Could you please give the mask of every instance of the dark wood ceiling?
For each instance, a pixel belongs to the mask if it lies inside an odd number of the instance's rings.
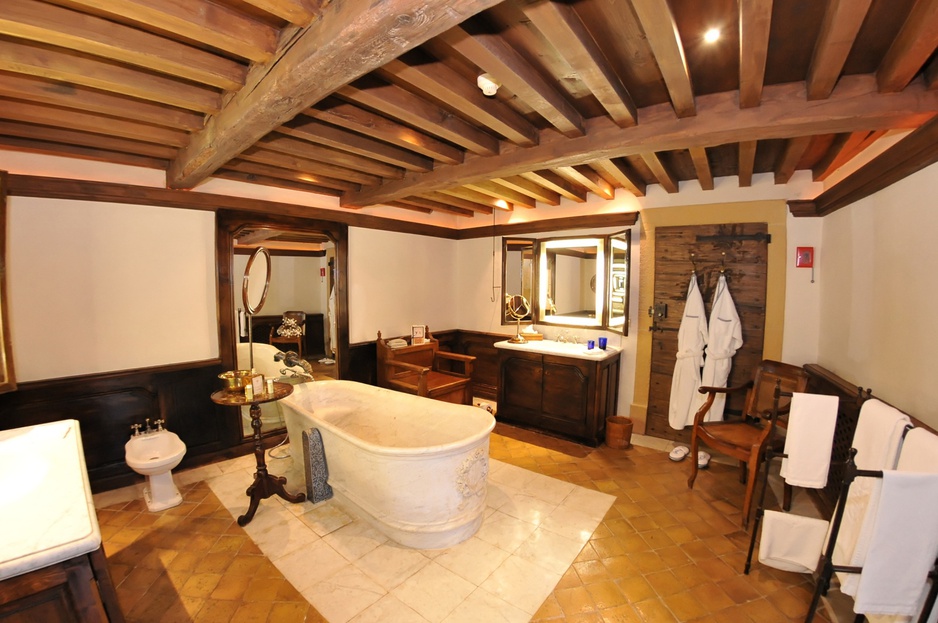
[[[712,190],[714,177],[737,176],[740,187],[751,185],[753,174],[772,173],[778,185],[802,169],[823,181],[877,139],[894,130],[918,128],[938,112],[938,0],[459,0],[322,0],[3,0],[0,16],[0,147],[164,169],[170,188],[193,188],[211,176],[339,196],[343,208],[379,205],[470,217],[501,208],[520,209],[614,195],[618,188],[641,197],[653,183],[672,193],[687,179]],[[502,84],[493,98],[483,95],[475,81],[485,72]],[[703,33],[716,26],[721,39],[706,44]]]

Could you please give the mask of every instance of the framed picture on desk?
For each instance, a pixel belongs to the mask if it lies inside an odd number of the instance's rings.
[[[426,341],[425,336],[425,325],[412,325],[412,345],[422,344]]]

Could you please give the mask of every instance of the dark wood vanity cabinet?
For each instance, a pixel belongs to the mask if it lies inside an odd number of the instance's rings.
[[[606,418],[615,415],[618,396],[619,354],[600,361],[506,349],[499,349],[499,369],[497,411],[497,420],[550,433],[596,447],[603,441]]]

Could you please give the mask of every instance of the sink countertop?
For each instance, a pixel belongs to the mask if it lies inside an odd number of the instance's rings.
[[[621,350],[610,345],[604,350],[598,348],[588,349],[585,344],[575,344],[567,342],[559,342],[551,340],[539,340],[531,341],[521,344],[512,343],[506,340],[494,343],[494,347],[526,352],[564,356],[588,360],[602,361],[618,355]]]
[[[78,421],[64,420],[0,432],[0,533],[6,536],[0,543],[0,580],[49,566],[96,550],[102,543],[86,469]]]

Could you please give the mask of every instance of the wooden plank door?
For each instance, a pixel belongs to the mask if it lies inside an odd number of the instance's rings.
[[[649,396],[646,433],[653,436],[689,443],[691,426],[679,431],[670,428],[668,418],[671,384],[677,349],[677,334],[683,312],[688,285],[695,263],[699,285],[709,319],[713,296],[722,267],[741,322],[744,344],[735,354],[727,386],[741,385],[750,379],[763,354],[766,291],[768,227],[766,223],[749,223],[682,227],[658,227],[655,231],[655,279],[653,308],[648,311],[654,315]],[[736,396],[728,404],[728,413],[741,410],[744,396]]]

